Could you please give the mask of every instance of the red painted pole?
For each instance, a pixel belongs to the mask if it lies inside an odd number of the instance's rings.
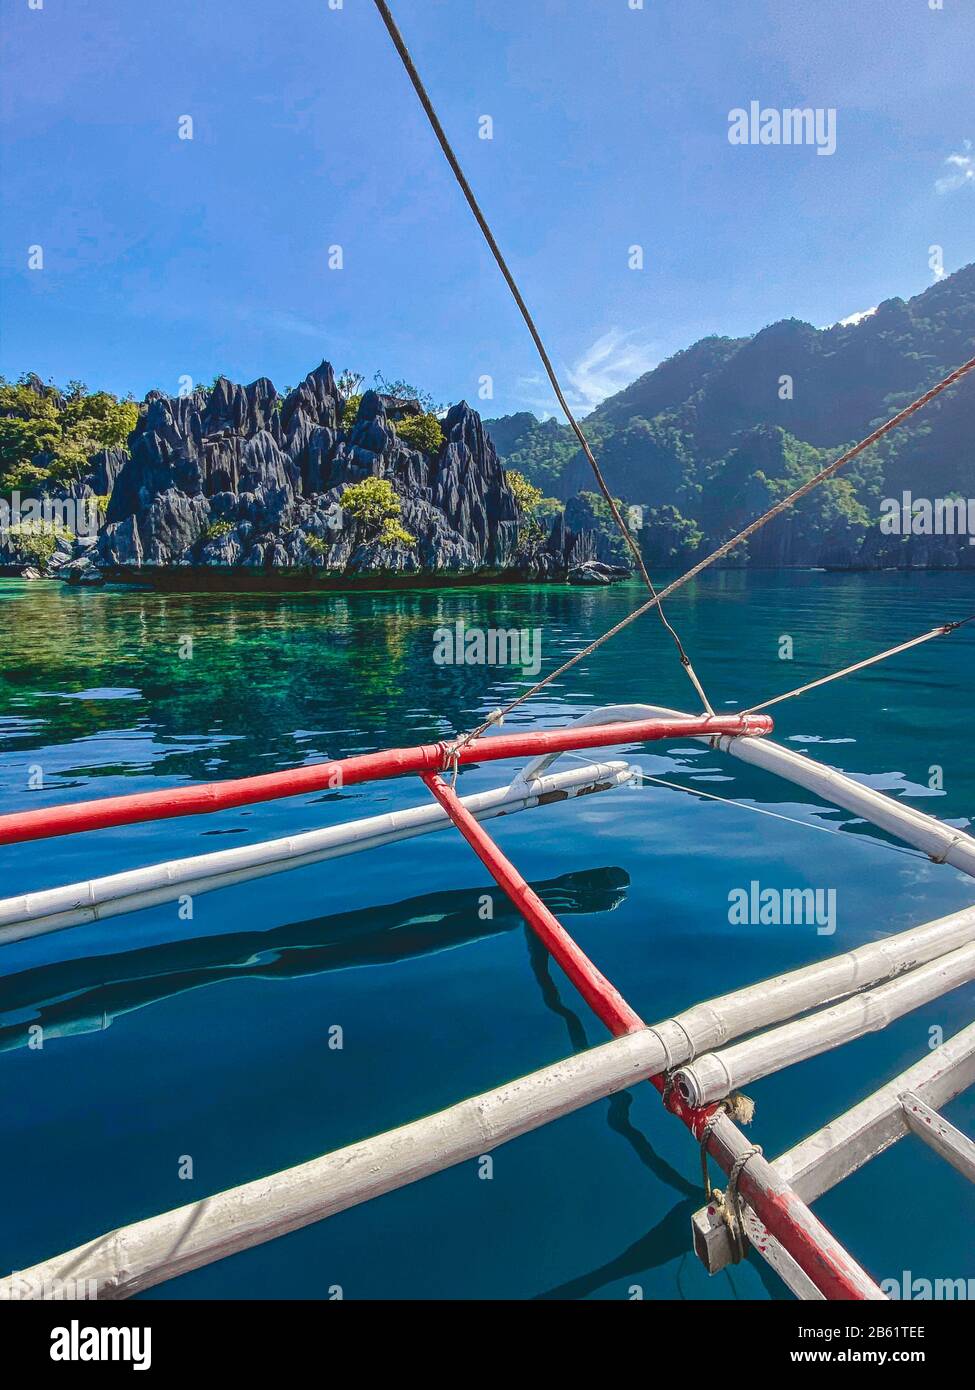
[[[436,772],[423,773],[424,782],[487,869],[607,1028],[616,1036],[648,1027],[579,947],[453,791]],[[785,1248],[827,1299],[861,1300],[882,1297],[873,1281],[762,1157],[756,1153],[740,1173],[739,1189],[766,1227]],[[752,1147],[727,1115],[719,1117],[709,1137],[708,1150],[726,1171]],[[704,1124],[717,1107],[691,1109],[674,1092],[666,1103],[700,1141]],[[649,1079],[659,1092],[664,1093],[665,1078],[658,1076]]]
[[[615,1036],[641,1030],[646,1026],[611,983],[598,970],[456,795],[436,773],[425,773],[422,779],[485,866],[590,1006]]]
[[[251,777],[95,800],[0,816],[0,845],[160,819],[210,813],[239,806],[407,774],[442,770],[452,761],[449,744],[439,743],[384,751]],[[767,715],[729,715],[631,721],[610,724],[504,734],[474,740],[457,750],[456,761],[461,764],[662,739],[705,735],[758,736],[772,731],[772,721]]]

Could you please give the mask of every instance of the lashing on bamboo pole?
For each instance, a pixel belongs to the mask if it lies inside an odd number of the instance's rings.
[[[871,990],[867,990],[825,1010],[785,1024],[717,1052],[711,1052],[680,1068],[675,1075],[675,1083],[686,1104],[696,1107],[712,1104],[749,1083],[856,1039],[869,1032],[881,1030],[905,1014],[975,979],[975,942],[971,942]]]

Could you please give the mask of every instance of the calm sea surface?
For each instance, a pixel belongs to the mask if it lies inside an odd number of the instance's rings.
[[[197,897],[191,922],[170,904],[0,948],[0,1273],[23,1267],[114,1228],[244,1182],[410,1120],[605,1039],[606,1032],[500,899],[491,922],[477,912],[489,878],[453,831]],[[524,684],[519,670],[433,664],[434,630],[442,625],[540,629],[544,670],[566,657],[640,601],[635,586],[597,592],[543,587],[330,596],[160,595],[3,580],[0,594],[0,811],[241,776],[463,731]],[[743,803],[739,808],[649,783],[492,821],[492,833],[604,972],[649,1021],[705,998],[968,905],[975,887],[957,871],[896,850],[879,832],[707,747],[667,744],[624,750],[652,776]],[[497,1150],[489,1181],[474,1162],[162,1286],[147,1297],[328,1297],[338,1286],[347,1298],[570,1297],[755,1298],[784,1296],[758,1260],[709,1280],[690,1250],[689,1217],[701,1200],[698,1150],[646,1084]],[[749,705],[975,608],[970,576],[720,573],[675,597],[668,609],[718,710]],[[975,626],[777,709],[777,738],[958,827],[975,815],[971,722]],[[915,1141],[907,1139],[816,1204],[817,1212],[877,1278],[972,1278],[974,1189]],[[423,803],[419,782],[401,780],[186,819],[0,849],[4,896]],[[755,1084],[754,1139],[773,1157],[974,1019],[975,989],[965,988],[858,1043]],[[507,728],[562,724],[598,704],[641,701],[694,709],[693,694],[652,614],[516,713]],[[755,880],[765,887],[836,890],[836,934],[818,935],[814,926],[730,926],[729,893]],[[464,794],[502,783],[509,763],[464,771]],[[945,1107],[954,1123],[975,1134],[975,1094]],[[29,1023],[45,1024],[44,1049],[25,1047]],[[792,635],[794,660],[779,659],[781,636]]]

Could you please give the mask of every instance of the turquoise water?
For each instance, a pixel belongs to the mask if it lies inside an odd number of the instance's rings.
[[[23,1267],[117,1226],[216,1192],[422,1115],[604,1039],[606,1033],[499,898],[493,921],[477,911],[490,882],[464,842],[450,832],[199,897],[190,922],[172,904],[0,948],[0,1272]],[[434,740],[466,727],[523,685],[520,671],[433,664],[433,631],[442,624],[539,628],[546,670],[635,605],[640,591],[533,588],[330,596],[171,596],[13,581],[0,583],[0,811],[248,774],[389,746]],[[578,941],[646,1019],[663,1018],[693,1002],[967,905],[973,885],[955,871],[893,848],[880,833],[702,745],[649,745],[624,754],[651,775],[800,820],[800,825],[648,783],[493,821],[497,841],[561,914]],[[338,1286],[346,1298],[577,1297],[765,1298],[783,1294],[758,1261],[709,1279],[689,1250],[689,1216],[701,1200],[697,1147],[643,1085],[497,1150],[490,1181],[472,1163],[155,1289],[148,1297],[326,1297]],[[753,703],[974,608],[967,576],[720,573],[675,597],[669,609],[718,710]],[[775,710],[779,739],[962,827],[975,812],[975,778],[968,749],[975,628]],[[817,1212],[877,1278],[968,1278],[972,1269],[973,1189],[914,1141],[904,1141],[816,1205]],[[0,850],[5,895],[324,825],[424,801],[420,784],[401,780],[186,819]],[[975,990],[967,987],[911,1015],[886,1032],[748,1087],[758,1106],[752,1135],[772,1157],[923,1055],[939,1029],[946,1038],[973,1019]],[[511,718],[509,728],[562,723],[599,703],[640,701],[692,708],[692,695],[657,622],[648,616]],[[727,895],[755,879],[765,886],[836,889],[836,933],[821,937],[812,926],[730,926]],[[464,794],[501,783],[507,763],[463,772]],[[945,1107],[954,1123],[975,1134],[975,1095]],[[44,1049],[24,1046],[28,1024],[45,1023]],[[794,660],[779,659],[781,636],[793,636]],[[928,787],[933,765],[943,768],[943,791]]]

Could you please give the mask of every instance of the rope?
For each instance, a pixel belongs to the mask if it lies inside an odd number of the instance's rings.
[[[728,798],[651,775],[640,768],[641,780],[656,784],[691,795],[780,820],[799,827],[848,838],[849,832],[812,821],[803,820],[772,811],[749,802]],[[917,859],[930,860],[930,855],[882,840],[875,839],[870,835],[871,844]],[[592,760],[579,754],[567,752],[559,756],[588,766]]]
[[[900,644],[826,676],[813,681],[747,709],[744,713],[756,713],[811,690],[878,663],[890,657],[910,649],[937,637],[950,634],[975,619],[974,614],[965,619],[944,624]]]
[[[722,1204],[723,1212],[731,1234],[734,1249],[733,1263],[740,1263],[744,1257],[747,1249],[744,1216],[738,1185],[740,1174],[752,1157],[763,1154],[762,1146],[753,1143],[735,1159],[729,1174],[728,1183]],[[727,1212],[732,1218],[729,1222]]]
[[[708,1204],[714,1199],[714,1190],[711,1184],[708,1163],[708,1147],[712,1129],[722,1114],[726,1112],[727,1106],[726,1101],[720,1101],[712,1112],[706,1119],[702,1128],[700,1142],[702,1181],[705,1193],[705,1199]]]
[[[815,822],[802,820],[769,810],[763,807],[731,798],[725,798],[718,795],[652,776],[641,771],[642,779],[668,788],[684,792],[695,797],[699,797],[780,820],[801,827],[849,839],[849,832]],[[870,837],[873,843],[886,849],[918,859],[927,859],[931,857],[921,852]]]
[[[650,607],[656,607],[662,624],[675,643],[680,662],[708,714],[714,711],[676,631],[666,617],[661,606],[661,599],[651,579],[637,544],[623,519],[585,434],[569,406],[552,363],[530,311],[455,154],[398,27],[385,0],[375,0],[376,6],[412,84],[445,157],[522,315],[558,401],[594,474],[598,487],[652,597]],[[474,732],[473,738],[484,732],[486,725]]]
[[[736,1106],[746,1099],[736,1094],[717,1103],[701,1129],[700,1147],[702,1176],[706,1204],[713,1204],[728,1229],[732,1244],[732,1262],[737,1264],[744,1258],[746,1251],[746,1237],[742,1207],[738,1186],[741,1173],[752,1157],[764,1153],[760,1145],[751,1144],[736,1157],[729,1172],[727,1189],[723,1192],[719,1189],[712,1187],[708,1165],[708,1146],[713,1128],[723,1114],[734,1115]]]
[[[501,716],[507,715],[643,615],[656,607],[663,625],[673,639],[681,664],[709,715],[714,712],[677,633],[663,612],[662,601],[749,539],[752,535],[795,505],[852,460],[905,421],[975,368],[975,356],[952,372],[697,563],[661,591],[657,591],[644,564],[640,551],[624,522],[587,439],[566,400],[555,371],[532,316],[452,148],[386,0],[374,1],[449,165],[523,317],[559,403],[593,471],[597,484],[651,594],[651,598],[504,707]],[[466,736],[470,739],[483,735],[494,721],[490,719]]]

